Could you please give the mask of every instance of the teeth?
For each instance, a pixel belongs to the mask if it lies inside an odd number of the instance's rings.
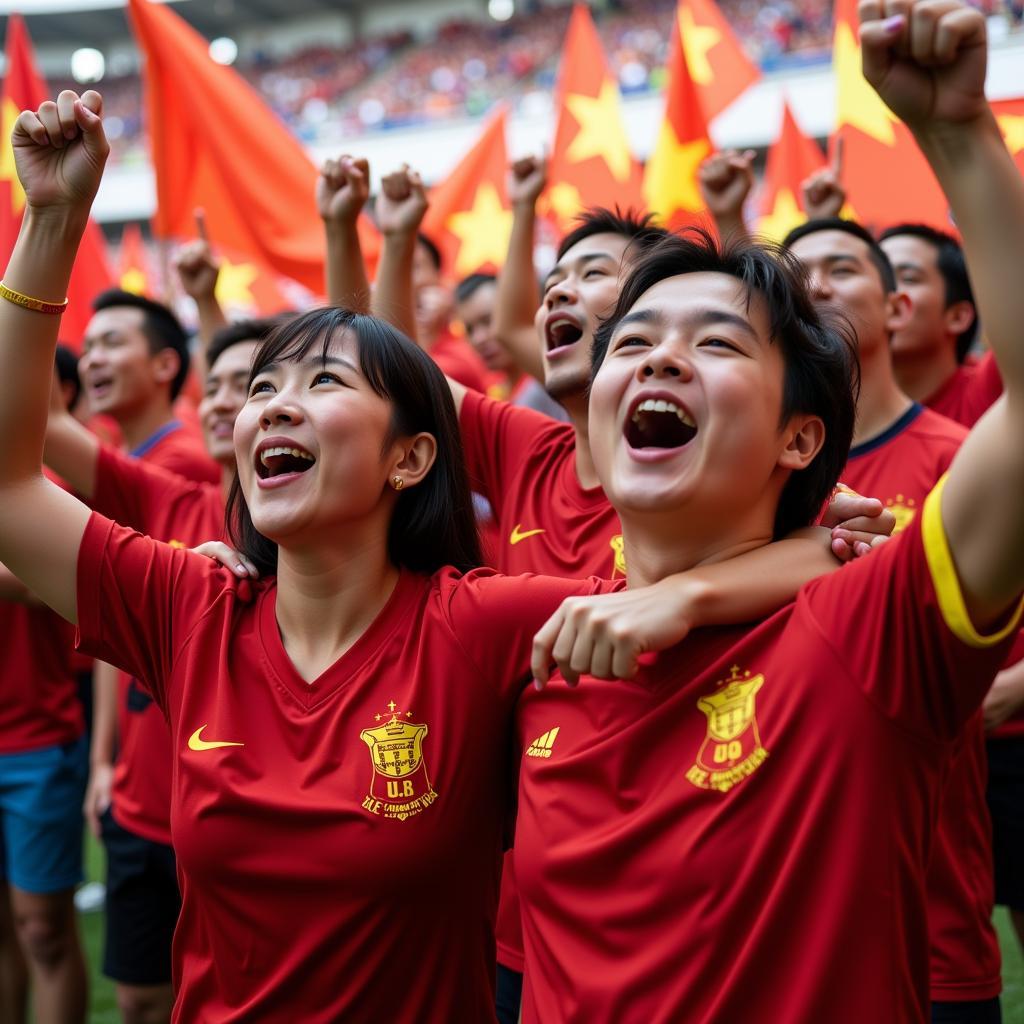
[[[696,428],[694,420],[680,407],[672,402],[663,400],[647,399],[638,405],[632,417],[634,424],[639,422],[640,412],[656,412],[661,413],[674,412],[682,423],[690,427]]]
[[[299,449],[286,447],[274,447],[263,450],[260,455],[260,459],[264,466],[267,467],[267,459],[271,457],[285,455],[290,455],[294,457],[304,459],[311,462],[315,461],[313,457],[308,453]]]

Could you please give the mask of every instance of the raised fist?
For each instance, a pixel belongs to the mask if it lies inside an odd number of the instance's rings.
[[[832,160],[828,166],[815,172],[801,183],[804,210],[810,220],[838,217],[846,201],[846,192],[841,183],[843,163],[843,140],[840,136],[836,141]]]
[[[406,164],[401,169],[385,177],[381,184],[381,191],[376,204],[376,215],[378,226],[383,234],[413,234],[418,230],[428,207],[426,193],[419,174],[411,170]]]
[[[322,166],[316,189],[316,198],[319,214],[324,221],[338,223],[354,223],[369,197],[369,165],[366,159],[344,155],[337,159],[327,159]]]
[[[179,249],[174,258],[174,265],[180,279],[183,289],[189,296],[197,301],[214,297],[220,270],[220,261],[214,257],[210,244],[203,238],[186,244]]]
[[[89,207],[97,191],[109,149],[101,121],[102,97],[92,89],[79,97],[77,93],[65,89],[56,100],[42,103],[37,112],[23,111],[16,120],[11,139],[17,173],[30,208],[63,207]]]
[[[709,157],[703,161],[698,172],[698,181],[701,193],[708,210],[716,220],[741,220],[743,206],[754,184],[754,177],[752,165],[755,154],[752,149],[740,153],[735,150],[727,150]]]
[[[508,178],[508,192],[509,200],[512,205],[534,205],[547,185],[547,160],[540,156],[529,156],[511,163]]]
[[[913,129],[966,123],[988,112],[984,91],[987,56],[986,22],[981,12],[955,0],[861,0],[859,7],[863,74],[890,109]]]

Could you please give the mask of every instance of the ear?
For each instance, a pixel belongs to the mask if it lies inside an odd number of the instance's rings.
[[[396,443],[397,456],[388,475],[389,481],[396,476],[404,480],[403,487],[415,486],[425,478],[434,464],[437,453],[437,444],[433,435],[422,431],[413,437]]]
[[[976,316],[976,309],[973,303],[967,300],[962,300],[952,304],[944,311],[943,316],[946,329],[951,335],[959,335],[966,331]]]
[[[154,378],[158,383],[170,385],[176,377],[181,367],[181,361],[177,352],[170,348],[164,348],[151,357],[154,371]]]
[[[808,415],[793,416],[785,429],[785,445],[780,454],[778,464],[780,468],[796,471],[807,468],[822,448],[825,438],[825,426],[819,417]]]
[[[890,335],[906,328],[911,319],[913,311],[913,304],[908,294],[901,291],[888,293],[887,304],[886,329]]]

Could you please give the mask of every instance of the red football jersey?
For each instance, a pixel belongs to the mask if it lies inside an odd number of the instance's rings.
[[[1003,391],[1003,382],[992,352],[987,352],[976,362],[962,364],[944,384],[923,403],[930,409],[969,428],[973,426],[985,411],[999,398]]]
[[[224,503],[219,485],[193,482],[150,463],[148,455],[133,459],[108,446],[100,448],[92,507],[103,516],[162,541],[186,548],[224,536]],[[118,727],[119,747],[112,792],[112,813],[122,827],[153,842],[171,844],[170,805],[172,755],[167,722],[147,692],[131,675],[121,672],[118,681]]]
[[[600,590],[600,580],[506,579],[482,570],[463,577],[448,569],[428,578],[403,572],[389,602],[354,646],[311,684],[299,677],[283,646],[276,621],[276,580],[240,581],[203,558],[149,540],[93,514],[83,540],[79,563],[79,628],[83,647],[142,678],[169,720],[173,755],[172,827],[184,902],[174,944],[175,1021],[295,1020],[310,1024],[340,1021],[472,1021],[493,1019],[494,923],[503,829],[509,794],[511,727],[516,699],[527,679],[532,635],[567,596]]]
[[[446,331],[438,339],[429,351],[431,357],[445,375],[477,393],[485,393],[487,389],[487,367],[467,342],[454,336],[450,331]]]
[[[172,420],[131,451],[130,455],[192,480],[219,484],[221,477],[220,467],[208,454],[197,431],[189,428],[177,420]]]
[[[939,488],[906,530],[875,554],[806,585],[795,602],[759,624],[696,631],[670,652],[647,659],[636,680],[611,687],[585,680],[575,692],[560,684],[521,697],[518,726],[522,757],[515,858],[527,945],[523,1021],[661,1024],[746,1021],[927,1021],[929,971],[924,877],[950,747],[977,708],[1011,641],[1013,629],[982,639],[967,620],[942,525]]]
[[[931,945],[931,998],[935,1000],[981,1000],[993,998],[1001,991],[1001,962],[998,938],[991,921],[994,892],[991,827],[985,796],[987,771],[983,729],[980,710],[953,746],[937,826],[934,849],[927,876],[929,930]],[[880,498],[897,516],[897,531],[907,528],[932,488],[948,468],[968,429],[916,404],[895,425],[878,438],[852,449],[841,479],[858,492]]]

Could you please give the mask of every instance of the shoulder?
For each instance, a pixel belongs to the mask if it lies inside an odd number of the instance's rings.
[[[916,436],[929,439],[938,444],[950,444],[959,445],[969,433],[968,429],[961,424],[929,408],[923,408],[920,414],[912,427],[912,431]]]

